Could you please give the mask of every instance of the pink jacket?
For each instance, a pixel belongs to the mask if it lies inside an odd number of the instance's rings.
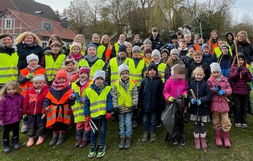
[[[208,80],[207,82],[210,88],[213,95],[210,106],[211,112],[215,112],[224,113],[229,112],[229,106],[227,101],[224,97],[220,96],[217,95],[213,89],[214,86],[220,86],[221,88],[222,89],[226,91],[226,94],[224,95],[228,96],[231,95],[232,91],[232,89],[226,77],[222,76],[221,80],[219,81],[214,78],[211,76]]]
[[[183,94],[187,94],[188,85],[185,79],[174,79],[172,75],[166,82],[164,87],[163,94],[166,101],[167,101],[170,96],[172,96],[174,98],[178,98],[182,96]]]

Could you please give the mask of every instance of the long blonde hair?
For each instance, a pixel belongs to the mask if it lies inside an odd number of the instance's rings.
[[[108,47],[111,47],[111,43],[109,35],[103,35],[101,39],[100,43],[104,45],[104,43],[103,42],[106,37],[108,37],[109,41],[108,43]]]
[[[31,36],[34,38],[34,42],[38,44],[36,45],[41,45],[41,43],[39,37],[35,34],[31,32],[23,32],[23,33],[19,35],[16,39],[17,44],[22,42],[25,38],[25,37],[30,35]]]
[[[19,83],[16,81],[10,81],[8,82],[1,88],[0,93],[0,101],[4,95],[7,94],[7,89],[10,85],[11,86],[15,89],[16,89],[16,92],[20,94],[22,92],[22,88],[21,90]]]
[[[238,37],[242,34],[246,35],[245,36],[246,41],[249,43],[250,43],[249,38],[248,40],[248,35],[246,31],[239,31],[237,34],[236,38],[238,41]]]
[[[85,52],[86,46],[85,38],[83,34],[77,34],[75,37],[73,42],[76,42],[77,38],[80,37],[83,39],[82,48],[83,52],[84,50]]]

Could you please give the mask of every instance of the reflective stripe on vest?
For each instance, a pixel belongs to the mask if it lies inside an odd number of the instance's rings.
[[[57,58],[56,61],[54,61],[53,56],[51,54],[47,54],[46,56],[45,54],[45,62],[46,66],[45,64],[46,73],[48,81],[52,81],[54,78],[58,70],[62,68],[63,63],[66,56],[64,54],[60,54]]]
[[[91,68],[89,65],[89,64],[87,60],[83,59],[78,63],[78,66],[77,64],[78,68],[85,67],[83,66],[90,67],[90,72],[90,76],[92,79],[94,75],[97,70],[102,70],[105,64],[103,60],[101,59],[97,59],[97,60],[92,66]]]
[[[116,56],[118,56],[119,46],[118,42],[117,44],[116,42],[114,45],[115,53],[116,51]]]
[[[0,53],[0,84],[3,84],[8,82],[12,80],[15,80],[16,82],[18,75],[18,68],[17,68],[19,57],[17,53],[18,52],[15,52],[10,55],[6,53]]]
[[[162,75],[161,81],[162,80],[164,84],[165,80],[165,74],[166,64],[164,63],[160,63],[158,66],[158,73]]]
[[[97,49],[97,52],[98,58],[102,59],[104,51],[105,51],[106,47],[103,45],[99,45]]]
[[[110,86],[106,86],[99,95],[98,95],[96,91],[95,92],[92,88],[88,88],[86,91],[87,96],[90,101],[90,114],[91,118],[95,118],[106,114],[106,106],[107,96],[111,90],[111,88]]]
[[[132,100],[131,93],[133,88],[135,87],[136,83],[132,80],[130,78],[129,84],[129,88],[128,86],[127,92],[119,83],[119,81],[116,81],[114,85],[115,85],[117,93],[118,101],[118,107],[122,110],[127,110],[132,107]]]
[[[136,81],[137,86],[139,86],[141,82],[142,78],[142,73],[145,66],[145,62],[144,60],[140,60],[136,68],[135,69],[135,65],[133,68],[129,67],[130,68],[131,68],[130,76],[132,79],[132,80]]]

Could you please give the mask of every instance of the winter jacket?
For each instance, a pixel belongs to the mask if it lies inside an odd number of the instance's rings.
[[[0,53],[6,53],[10,55],[13,55],[11,54],[15,53],[15,48],[12,46],[7,47],[5,46],[1,43],[0,44]]]
[[[26,67],[27,67],[27,62],[26,57],[31,54],[33,53],[34,54],[38,56],[40,61],[43,55],[44,55],[43,50],[43,48],[37,44],[35,43],[31,45],[28,45],[23,42],[22,42],[18,44],[17,45],[17,52],[19,57],[18,68],[20,70]]]
[[[232,91],[232,90],[228,81],[226,77],[222,76],[221,76],[220,80],[218,80],[211,76],[208,80],[207,82],[209,86],[213,96],[212,97],[211,105],[210,108],[212,112],[216,112],[223,113],[229,112],[229,106],[227,100],[222,96],[218,96],[216,92],[213,89],[213,87],[218,86],[220,86],[220,88],[226,91],[225,97],[231,95]]]
[[[113,109],[112,99],[111,92],[109,92],[107,96],[106,103],[106,111],[110,113]],[[89,116],[90,114],[90,101],[87,95],[85,96],[84,107],[84,116]],[[89,87],[92,89],[97,92],[98,95],[102,92],[103,88],[101,88],[97,87],[94,83]],[[91,118],[94,119],[100,119],[105,118],[104,114],[103,116],[99,116],[95,118]]]
[[[166,101],[167,100],[168,100],[171,95],[174,98],[178,98],[182,96],[184,95],[182,94],[187,94],[188,85],[186,80],[184,79],[174,79],[174,77],[172,76],[166,81],[163,91],[163,95]]]
[[[186,56],[188,52],[188,49],[187,48],[183,50],[180,50],[179,56],[182,61],[182,58]]]
[[[7,94],[6,94],[1,98],[0,103],[0,120],[4,121],[3,122],[3,125],[13,124],[14,123],[19,122],[21,118],[23,101],[23,96],[19,94],[16,94],[12,96]]]
[[[188,97],[188,98],[190,102],[193,97],[190,91],[190,89],[192,89],[195,95],[197,100],[200,99],[201,101],[201,105],[199,106],[195,103],[190,105],[190,110],[188,111],[192,114],[197,115],[197,112],[200,115],[209,115],[210,113],[210,104],[212,96],[210,89],[206,81],[205,80],[197,81],[195,80],[196,79],[192,80],[189,86]]]
[[[212,55],[209,53],[207,54],[203,54],[203,60],[206,64],[207,63],[208,66],[210,66],[210,64],[217,61],[217,59],[215,55],[216,54]]]
[[[232,64],[233,60],[232,56],[230,54],[226,55],[224,55],[222,54],[217,61],[220,65],[222,73],[222,75],[226,77],[230,83],[229,72],[230,68]]]
[[[27,95],[24,100],[23,105],[23,114],[30,115],[35,115],[42,114],[42,109],[45,98],[49,89],[50,88],[46,85],[41,89],[40,93],[37,93],[35,88],[34,87],[30,90],[29,90]]]
[[[164,44],[163,40],[159,38],[161,37],[160,36],[159,33],[155,39],[154,40],[152,33],[149,39],[151,40],[152,44],[152,50],[156,49],[159,50],[161,49]]]
[[[246,59],[247,64],[250,64],[253,60],[253,48],[251,44],[247,42],[237,42],[237,48],[238,52],[243,53]],[[236,53],[235,51],[235,47],[234,44],[232,47],[234,57]]]
[[[205,80],[207,80],[210,76],[210,72],[211,74],[210,68],[207,63],[206,64],[203,60],[199,63],[197,63],[193,60],[188,68],[188,71],[191,76],[192,74],[192,73],[196,67],[202,67],[205,73]]]
[[[139,91],[139,99],[140,105],[143,109],[145,113],[150,113],[154,112],[160,108],[160,106],[162,106],[164,102],[164,100],[162,96],[163,88],[163,83],[160,77],[160,76],[157,75],[153,78],[149,78],[151,77],[147,76],[142,80]]]
[[[234,64],[231,68],[229,72],[230,79],[233,93],[234,94],[248,95],[249,93],[249,87],[247,83],[251,81],[252,80],[252,76],[249,71],[245,66],[242,66],[242,71],[240,73],[236,70],[238,70],[238,65],[236,64]],[[241,79],[240,77],[241,74]]]

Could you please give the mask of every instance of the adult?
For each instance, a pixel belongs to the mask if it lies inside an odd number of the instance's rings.
[[[40,40],[38,36],[31,32],[25,32],[21,34],[16,38],[17,46],[16,44],[17,50],[17,52],[19,57],[18,66],[19,71],[27,66],[27,62],[26,57],[32,53],[38,56],[40,61],[44,54],[43,53],[43,48],[39,45],[41,44]]]
[[[234,43],[234,36],[232,32],[227,32],[225,35],[226,39],[226,41],[231,47]]]
[[[135,34],[137,35],[134,35],[134,38],[132,44],[133,46],[137,46],[141,47],[142,46],[142,42],[141,38],[139,34]]]
[[[152,50],[156,49],[159,50],[160,50],[160,49],[164,44],[163,40],[159,38],[161,37],[160,36],[158,30],[158,28],[157,27],[153,27],[151,30],[151,34],[149,38],[151,40],[152,44]]]
[[[126,45],[126,49],[127,57],[131,58],[132,57],[132,53],[133,45],[132,44],[128,42]]]
[[[85,53],[85,49],[86,47],[85,38],[83,34],[79,34],[77,35],[76,35],[73,42],[72,43],[74,42],[79,43],[81,44],[82,48],[81,52],[84,57]],[[72,46],[70,43],[69,46],[68,52],[71,51]]]
[[[126,37],[124,34],[120,34],[118,41],[113,45],[112,54],[113,55],[118,56],[119,50],[119,46],[122,45],[126,45],[127,44]]]
[[[211,53],[213,56],[215,48],[218,47],[218,34],[216,30],[213,30],[210,34],[210,38],[208,42],[209,48],[210,55]]]
[[[97,49],[100,44],[100,37],[98,33],[93,33],[92,36],[92,44],[96,45]]]
[[[109,62],[109,61],[111,58],[116,56],[117,55],[112,55],[112,46],[110,41],[110,37],[107,35],[103,35],[101,39],[101,43],[100,41],[101,44],[98,46],[97,51],[98,58],[102,59],[105,62]]]
[[[51,48],[50,47],[53,42],[57,41],[61,43],[62,44],[62,48],[67,56],[69,52],[64,45],[64,43],[60,37],[59,35],[55,34],[53,34],[49,39],[46,46],[43,50],[44,50],[44,52],[47,50],[51,50]]]
[[[18,65],[18,55],[15,51],[14,47],[13,46],[12,36],[8,34],[4,34],[0,36],[0,61],[0,88],[6,83],[12,80],[17,80],[18,72],[17,63]]]

